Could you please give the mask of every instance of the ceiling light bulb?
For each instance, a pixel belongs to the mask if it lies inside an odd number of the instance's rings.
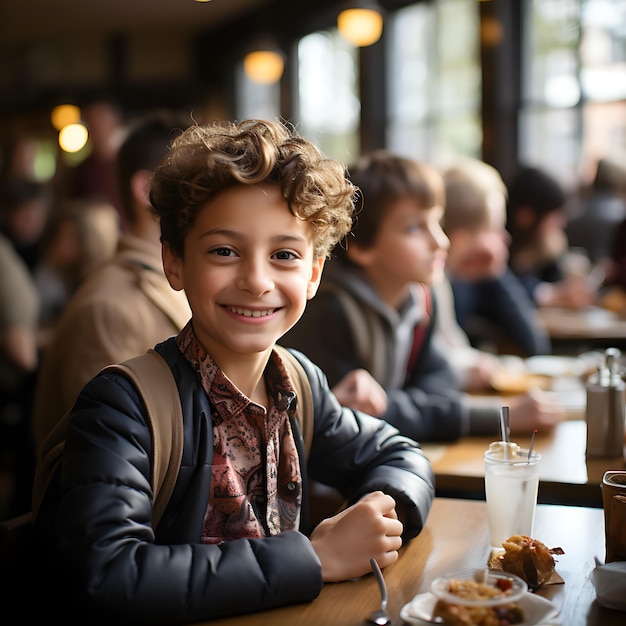
[[[257,50],[247,54],[244,59],[244,71],[249,80],[261,84],[272,84],[278,82],[282,76],[284,68],[284,59],[280,52],[272,50]]]
[[[51,122],[54,128],[59,131],[65,126],[79,122],[81,115],[79,107],[69,104],[62,104],[54,107],[51,112]]]
[[[59,145],[64,152],[74,153],[79,151],[86,145],[88,138],[88,132],[86,127],[80,123],[70,124],[62,128],[62,129],[59,133],[58,139]]]
[[[382,33],[383,25],[383,15],[378,11],[371,8],[349,8],[344,10],[338,15],[337,24],[340,34],[348,41],[356,46],[363,47],[371,45],[379,39]]]

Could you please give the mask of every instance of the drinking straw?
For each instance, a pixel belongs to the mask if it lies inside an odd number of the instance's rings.
[[[534,429],[531,438],[531,440],[528,452],[528,456],[527,465],[530,462],[532,455],[534,443],[536,432],[537,434],[537,429]]]
[[[509,406],[501,406],[500,411],[500,420],[502,441],[504,442],[504,458],[507,459],[509,458],[509,448],[508,444],[510,440],[510,427]]]

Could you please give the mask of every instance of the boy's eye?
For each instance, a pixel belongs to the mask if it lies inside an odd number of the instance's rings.
[[[291,251],[287,250],[282,250],[275,253],[274,257],[279,260],[291,260],[299,258],[297,254]]]
[[[224,247],[220,247],[222,248],[216,248],[212,250],[210,250],[210,253],[213,254],[220,256],[224,256],[226,257],[234,255],[234,251],[232,249]]]
[[[413,224],[408,224],[407,229],[408,232],[418,232],[424,229],[425,225],[421,223],[411,223]]]

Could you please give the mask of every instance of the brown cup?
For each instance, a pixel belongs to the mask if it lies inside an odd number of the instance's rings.
[[[602,481],[601,488],[605,521],[606,563],[624,559],[626,554],[626,470],[614,470],[605,472]]]

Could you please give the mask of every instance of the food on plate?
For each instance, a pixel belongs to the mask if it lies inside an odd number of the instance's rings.
[[[526,372],[516,372],[503,369],[492,374],[490,381],[492,388],[496,391],[507,394],[519,394],[527,392],[535,388],[549,390],[551,382],[547,376],[531,374]]]
[[[452,577],[439,584],[437,590],[434,583],[433,590],[438,597],[432,613],[432,619],[441,618],[451,626],[506,626],[523,623],[525,618],[524,612],[521,606],[515,601],[523,590],[521,586],[521,581],[515,581],[514,577],[500,577],[488,576],[484,581]]]
[[[599,304],[601,307],[618,314],[622,314],[626,313],[626,292],[620,287],[613,287],[606,290],[600,295]]]
[[[561,548],[549,548],[539,540],[523,535],[516,535],[509,537],[502,545],[505,552],[494,557],[491,567],[499,567],[504,571],[514,574],[526,581],[530,588],[535,588],[555,581],[555,576],[558,577],[557,583],[562,581],[555,571],[555,562],[554,555],[565,554]]]

